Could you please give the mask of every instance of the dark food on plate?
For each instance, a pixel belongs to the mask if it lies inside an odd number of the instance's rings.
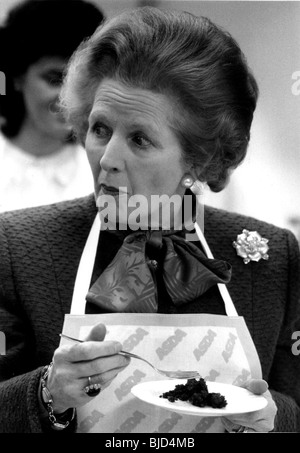
[[[213,408],[224,408],[227,404],[225,397],[219,393],[209,393],[205,380],[201,377],[199,380],[193,379],[188,379],[186,384],[180,384],[176,385],[174,389],[163,393],[160,397],[168,399],[171,402],[175,402],[176,400],[187,401],[195,406],[202,407],[209,406]]]

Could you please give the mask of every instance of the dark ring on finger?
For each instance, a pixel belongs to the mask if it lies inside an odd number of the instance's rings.
[[[101,390],[101,388],[100,384],[92,384],[91,382],[91,378],[89,375],[88,380],[88,385],[84,388],[84,392],[90,397],[94,397],[100,394]]]

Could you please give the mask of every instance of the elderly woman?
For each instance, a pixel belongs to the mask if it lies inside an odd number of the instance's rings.
[[[1,356],[0,413],[0,430],[4,432],[76,430],[76,416],[90,401],[97,401],[100,428],[105,405],[101,396],[111,396],[110,387],[129,367],[129,359],[121,354],[122,344],[115,338],[105,340],[105,325],[96,324],[84,342],[59,344],[65,314],[73,312],[76,299],[82,306],[81,313],[92,314],[122,313],[125,319],[129,313],[138,312],[155,319],[160,313],[181,318],[191,313],[190,324],[200,314],[214,314],[216,333],[228,314],[239,313],[245,320],[242,337],[250,336],[248,353],[257,350],[256,369],[262,369],[261,379],[250,374],[242,386],[263,396],[266,402],[260,410],[221,418],[222,431],[297,431],[299,427],[299,359],[292,354],[292,332],[299,329],[299,252],[295,238],[290,232],[251,218],[209,208],[197,205],[198,189],[204,181],[213,191],[220,191],[225,185],[231,170],[242,161],[246,153],[258,91],[256,83],[237,44],[232,37],[205,18],[179,12],[166,12],[153,8],[142,8],[123,14],[107,22],[76,52],[69,67],[62,95],[68,118],[85,147],[94,177],[95,195],[89,197],[46,207],[2,214],[0,231],[1,329],[6,335],[6,355]],[[183,211],[176,211],[164,222],[152,226],[152,218],[157,212],[151,206],[152,196],[170,197],[191,195],[194,201],[190,214],[197,234],[192,241],[187,240],[187,228],[178,222]],[[80,266],[84,271],[87,287],[83,286],[84,297],[75,297]],[[132,222],[134,196],[145,202],[140,215]],[[204,219],[205,238],[199,227],[198,217]],[[232,298],[230,304],[224,294],[226,285]],[[148,430],[154,431],[151,416],[147,421]],[[115,224],[111,219],[115,209]]]

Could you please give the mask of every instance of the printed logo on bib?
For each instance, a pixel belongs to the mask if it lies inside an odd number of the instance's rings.
[[[157,431],[153,431],[153,433],[167,433],[171,431],[173,431],[172,430],[182,418],[180,415],[174,412],[173,414],[172,412],[170,418],[167,418],[164,422],[160,424]]]
[[[250,378],[251,374],[249,370],[243,369],[241,374],[236,377],[232,384],[233,385],[241,386],[243,384]]]
[[[94,409],[90,415],[83,419],[80,423],[78,427],[79,432],[87,432],[91,430],[98,422],[103,416],[104,418],[104,414],[95,409]]]
[[[220,376],[220,373],[213,369],[211,370],[210,370],[209,374],[203,378],[207,381],[208,381],[212,382],[215,381],[218,376]]]
[[[237,336],[231,333],[229,334],[229,338],[226,344],[225,349],[222,353],[222,355],[226,363],[228,363],[228,362],[231,357],[232,356],[235,345],[237,338]]]
[[[113,432],[118,433],[129,433],[133,431],[141,422],[144,418],[146,418],[145,414],[137,410],[133,413],[133,414],[120,425],[119,429],[118,429]]]
[[[146,377],[146,374],[137,369],[136,369],[133,374],[133,375],[129,376],[125,381],[124,380],[120,386],[120,387],[115,390],[115,394],[118,400],[120,401],[127,396],[130,392],[132,388],[132,387],[136,385],[142,381],[142,379]]]
[[[140,342],[142,342],[145,336],[149,335],[149,332],[141,328],[137,328],[139,329],[136,329],[135,333],[131,335],[125,340],[123,342],[123,348],[124,350],[129,352],[133,350]]]
[[[171,352],[172,352],[175,347],[183,340],[183,338],[187,336],[187,334],[184,330],[176,329],[173,335],[168,338],[162,343],[161,347],[157,348],[156,351],[157,354],[160,359],[161,360]]]
[[[200,420],[200,421],[195,427],[193,431],[190,432],[192,433],[205,433],[214,423],[216,419],[215,417],[205,417]]]
[[[195,358],[199,361],[202,356],[206,353],[212,344],[214,340],[214,339],[217,335],[217,333],[210,329],[209,329],[207,333],[203,338],[196,349],[193,351]]]

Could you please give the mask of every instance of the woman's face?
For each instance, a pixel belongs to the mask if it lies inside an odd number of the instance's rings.
[[[153,206],[151,202],[153,195],[164,196],[168,199],[174,195],[181,198],[185,190],[180,183],[184,175],[188,170],[182,159],[182,150],[179,142],[172,127],[173,119],[173,107],[170,99],[163,95],[146,90],[128,87],[121,83],[110,79],[101,82],[96,92],[89,120],[89,127],[86,139],[86,149],[94,179],[95,193],[98,206],[103,195],[108,195],[114,197],[118,206],[122,204],[122,200],[138,195],[142,201],[148,202],[148,214]],[[134,211],[134,207],[129,208],[128,214]]]
[[[25,117],[24,126],[29,126],[31,131],[33,130],[40,134],[56,140],[64,140],[69,134],[71,130],[64,120],[58,109],[58,98],[61,88],[63,71],[66,63],[65,60],[59,57],[44,57],[30,66],[27,71],[17,82],[19,89],[22,93],[24,99],[26,112]]]

